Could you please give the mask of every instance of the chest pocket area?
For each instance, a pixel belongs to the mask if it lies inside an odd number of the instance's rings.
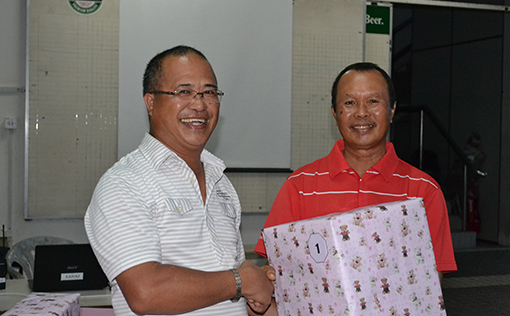
[[[190,200],[185,198],[167,198],[169,199],[165,199],[165,203],[168,209],[169,210],[182,216],[191,211],[193,208],[192,204]]]
[[[233,204],[232,203],[228,203],[222,202],[220,203],[223,214],[230,218],[235,219],[237,216],[236,210]]]

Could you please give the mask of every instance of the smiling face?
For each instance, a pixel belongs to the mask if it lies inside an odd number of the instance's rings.
[[[345,147],[357,150],[367,150],[385,148],[386,142],[386,136],[395,110],[395,106],[391,111],[388,110],[390,101],[387,84],[383,76],[376,70],[361,71],[349,70],[340,79],[337,86],[338,90],[336,98],[336,111],[332,105],[332,111],[340,132],[344,140]]]
[[[186,156],[200,154],[215,128],[218,120],[219,112],[219,103],[205,103],[201,95],[197,95],[191,103],[178,102],[173,95],[146,93],[144,97],[150,119],[150,134],[160,141],[182,158]],[[210,64],[203,58],[193,53],[189,53],[185,56],[170,56],[165,58],[162,64],[163,74],[156,90],[172,92],[183,88],[202,92],[207,89],[217,89],[217,82]]]

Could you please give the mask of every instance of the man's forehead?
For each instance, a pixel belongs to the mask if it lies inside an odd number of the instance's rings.
[[[211,82],[207,84],[217,86],[215,73],[208,61],[199,55],[191,52],[186,55],[171,55],[166,57],[162,62],[162,67],[161,78],[164,80],[179,80],[178,85],[189,85],[185,78],[198,73],[204,75],[204,77],[210,77]]]
[[[339,94],[339,96],[351,97],[355,97],[359,95],[363,96],[364,97],[383,98],[386,98],[388,95],[387,91],[385,90],[380,92],[370,91],[362,91],[360,92],[358,91],[351,93],[348,91],[342,94]]]
[[[374,69],[366,70],[361,70],[351,69],[344,73],[340,79],[339,83],[346,80],[353,79],[358,76],[360,75],[364,75],[368,74],[376,77],[372,78],[375,80],[380,80],[386,84],[386,81],[383,75],[378,71]]]
[[[212,68],[208,61],[202,57],[192,52],[190,52],[185,55],[170,55],[165,57],[162,61],[162,67],[165,68],[180,66],[189,64],[194,63],[200,63],[204,65],[202,66],[206,66],[212,70]]]
[[[379,83],[384,85],[384,91],[386,95],[388,92],[388,85],[383,75],[379,71],[375,70],[362,70],[364,71],[356,70],[350,70],[343,74],[338,83],[337,89],[340,90],[346,85],[350,83],[355,80],[359,80],[359,76],[370,74],[370,83]],[[368,76],[364,76],[365,79]]]

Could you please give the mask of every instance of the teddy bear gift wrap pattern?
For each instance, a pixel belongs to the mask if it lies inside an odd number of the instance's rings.
[[[33,292],[20,301],[13,307],[1,315],[8,316],[18,316],[37,315],[42,316],[46,315],[63,316],[80,316],[81,293],[53,293]]]
[[[416,315],[446,315],[425,210],[422,198],[364,207],[345,212],[266,228],[263,232],[269,263],[276,271],[275,296],[279,315],[389,315],[411,316]]]

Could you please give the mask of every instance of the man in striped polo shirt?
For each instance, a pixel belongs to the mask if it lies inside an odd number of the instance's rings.
[[[149,115],[150,129],[137,149],[122,158],[102,176],[95,190],[85,217],[85,226],[88,237],[100,264],[108,277],[112,288],[112,304],[116,315],[170,314],[201,315],[245,315],[266,310],[270,304],[273,291],[274,269],[260,268],[246,260],[240,233],[241,210],[238,195],[224,173],[225,163],[203,148],[218,122],[220,101],[223,92],[218,89],[216,77],[210,64],[202,53],[191,47],[178,46],[156,55],[148,64],[143,79],[143,96]]]
[[[277,196],[264,227],[268,227],[333,213],[348,211],[359,207],[420,197],[424,200],[440,280],[444,272],[457,270],[454,257],[447,210],[442,191],[436,181],[430,176],[399,159],[392,144],[385,140],[396,109],[396,99],[393,84],[387,73],[375,64],[369,63],[356,63],[345,68],[337,77],[332,88],[332,103],[331,110],[343,139],[337,141],[329,155],[298,169],[286,180]],[[255,251],[266,256],[262,236],[256,246]]]

